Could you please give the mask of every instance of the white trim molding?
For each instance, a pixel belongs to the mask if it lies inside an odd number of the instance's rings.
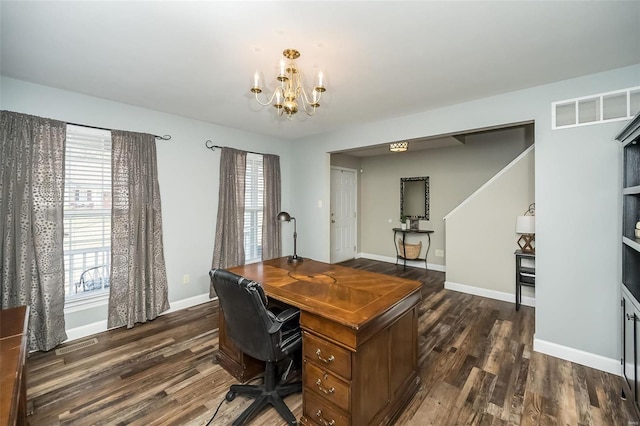
[[[538,352],[572,362],[620,376],[622,372],[622,368],[620,360],[613,359],[594,354],[577,349],[538,339],[534,335],[533,350]]]
[[[66,330],[67,336],[68,337],[65,343],[83,338],[106,331],[108,331],[107,320],[103,320],[97,322]],[[207,293],[172,302],[170,302],[171,308],[159,315],[163,315],[198,305],[213,300],[217,300],[217,297],[210,299],[208,293]]]
[[[447,281],[445,281],[444,288],[450,290],[474,295],[488,298],[513,303],[515,304],[515,294],[504,292],[473,286]],[[526,306],[535,307],[535,298],[531,297],[523,296],[521,302],[522,305]]]
[[[207,302],[211,300],[217,300],[217,297],[210,299],[208,292],[203,294],[197,295],[189,298],[176,301],[170,303],[170,309],[160,314],[163,315],[198,305]]]
[[[435,264],[427,263],[427,267],[425,268],[425,262],[421,261],[407,260],[406,266],[408,266],[437,271],[442,272],[446,272],[446,266],[444,265]],[[396,263],[396,258],[392,257],[366,253],[357,253],[356,258],[362,258],[390,263]],[[398,265],[403,265],[402,261],[398,259]]]

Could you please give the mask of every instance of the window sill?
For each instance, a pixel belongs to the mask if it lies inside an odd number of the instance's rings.
[[[90,309],[96,307],[108,305],[109,293],[110,292],[106,291],[98,294],[92,295],[85,295],[74,297],[70,299],[65,299],[65,304],[64,313],[68,314],[85,310]]]

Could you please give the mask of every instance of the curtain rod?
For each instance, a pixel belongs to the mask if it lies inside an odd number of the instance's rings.
[[[215,149],[220,149],[224,148],[223,146],[219,146],[214,144],[213,143],[211,140],[207,140],[206,142],[205,140],[205,147],[213,151],[217,150]],[[254,154],[261,155],[269,155],[267,154],[251,151],[248,151],[244,150],[243,151]]]
[[[71,125],[79,126],[89,128],[108,131],[112,131],[113,129],[106,128],[102,127],[94,126],[89,125],[66,122],[66,124]],[[156,139],[161,140],[170,140],[172,136],[168,135],[159,136],[157,135],[153,135]]]

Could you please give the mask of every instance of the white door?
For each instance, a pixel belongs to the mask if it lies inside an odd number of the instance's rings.
[[[331,221],[330,225],[331,237],[331,249],[330,258],[331,264],[355,258],[356,248],[356,171],[352,169],[338,168],[331,167]]]

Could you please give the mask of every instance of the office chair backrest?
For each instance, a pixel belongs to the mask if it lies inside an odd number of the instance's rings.
[[[276,357],[276,351],[273,346],[275,339],[268,331],[274,321],[274,316],[266,309],[267,299],[262,287],[257,283],[223,269],[216,269],[209,272],[223,311],[228,333],[230,337],[239,347],[242,351],[257,359],[265,361],[274,361]]]

